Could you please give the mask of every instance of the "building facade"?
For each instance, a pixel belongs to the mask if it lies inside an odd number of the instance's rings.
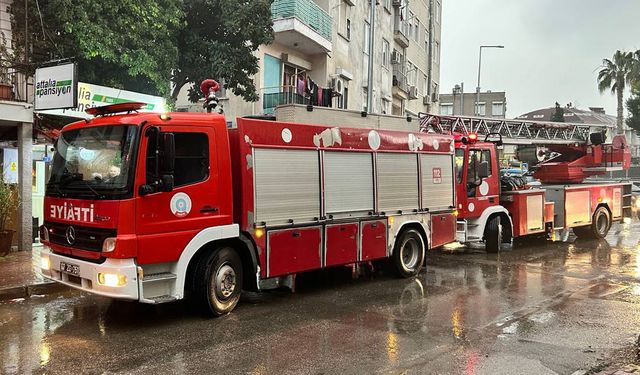
[[[434,111],[437,107],[440,73],[441,0],[379,0],[375,1],[374,49],[370,51],[370,2],[353,0],[274,0],[272,7],[274,42],[260,47],[257,52],[261,71],[253,78],[261,99],[251,104],[223,90],[218,95],[229,120],[244,115],[271,114],[279,104],[309,104],[355,110],[367,110],[369,56],[373,54],[373,85],[372,112],[405,116],[417,116],[418,112]],[[201,110],[201,105],[188,103],[185,88],[176,103],[177,110],[194,111]]]
[[[474,116],[483,116],[495,118],[506,118],[506,92],[496,92],[488,91],[480,93],[480,99],[477,100],[477,93],[463,93],[456,87],[451,94],[440,94],[440,114],[445,115],[451,115]]]

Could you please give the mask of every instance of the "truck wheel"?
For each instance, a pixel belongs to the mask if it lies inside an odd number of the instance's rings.
[[[414,229],[408,229],[403,231],[396,241],[393,253],[392,260],[396,272],[398,276],[405,278],[411,277],[416,275],[421,271],[425,256],[425,243],[420,233]]]
[[[226,247],[205,255],[199,260],[194,273],[194,289],[193,302],[200,311],[210,316],[220,316],[231,312],[235,307],[239,301],[241,293],[243,276],[242,273],[242,263],[238,254],[231,248]]]
[[[488,222],[486,226],[484,235],[485,239],[485,249],[487,253],[496,253],[501,250],[502,238],[502,232],[500,224],[500,216],[493,216]]]
[[[592,223],[590,226],[578,227],[574,228],[574,234],[579,238],[603,239],[607,235],[612,223],[611,221],[611,217],[608,210],[604,207],[598,207],[594,213],[592,219]]]

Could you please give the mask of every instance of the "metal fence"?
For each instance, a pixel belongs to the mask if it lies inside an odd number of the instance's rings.
[[[23,73],[24,70],[22,65],[18,64],[12,64],[11,62],[4,60],[0,60],[0,100],[23,102],[32,102],[33,98],[33,78]]]

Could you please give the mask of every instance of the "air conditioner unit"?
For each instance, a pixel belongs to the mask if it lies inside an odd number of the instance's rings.
[[[409,99],[417,99],[418,97],[418,90],[416,86],[409,86],[408,91],[408,95]]]
[[[391,54],[391,64],[400,64],[402,59],[402,56],[399,52],[394,50]]]
[[[426,105],[430,104],[429,97],[430,96],[426,95],[424,96],[423,97],[423,105]]]
[[[438,102],[439,96],[438,98],[438,94],[434,92],[433,94],[432,92],[432,102]]]
[[[341,94],[343,93],[344,85],[344,83],[342,79],[340,78],[333,78],[332,81],[332,87],[333,91],[338,93]]]

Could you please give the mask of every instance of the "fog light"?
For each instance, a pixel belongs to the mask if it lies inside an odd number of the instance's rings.
[[[41,257],[40,262],[40,266],[42,270],[50,270],[51,266],[51,263],[49,258],[47,257]]]
[[[106,238],[103,243],[102,252],[112,252],[115,250],[116,246],[116,238],[112,237],[110,238]]]
[[[118,274],[102,273],[98,273],[98,283],[105,286],[111,287],[115,287],[124,286],[127,281],[125,275]]]

